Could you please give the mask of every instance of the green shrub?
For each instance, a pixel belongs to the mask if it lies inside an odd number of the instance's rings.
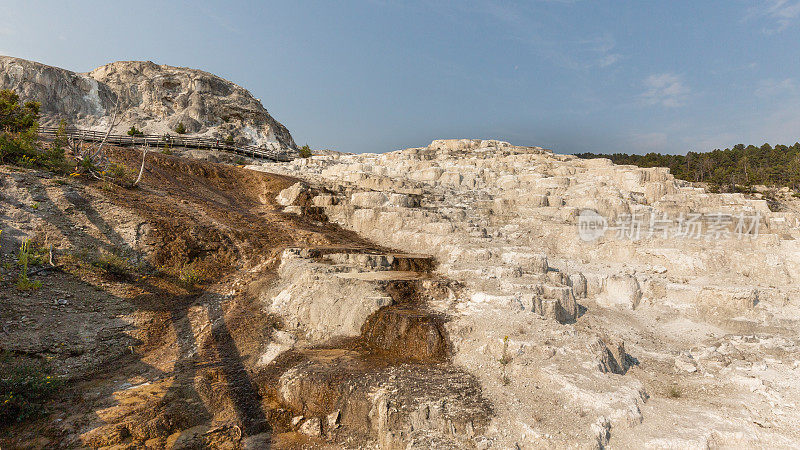
[[[11,90],[0,90],[0,163],[7,163],[29,168],[50,170],[59,173],[64,173],[68,169],[63,148],[65,137],[58,133],[52,145],[45,149],[39,148],[37,130],[38,126],[39,102],[27,102],[23,105],[19,105],[19,96]],[[59,129],[65,135],[66,124],[62,123]]]
[[[139,136],[145,134],[140,130],[135,127],[136,126],[131,126],[131,127],[127,132],[128,135],[131,136]]]
[[[67,123],[65,120],[61,120],[58,127],[56,132],[56,136],[52,145],[59,148],[66,146],[68,144],[67,127]]]
[[[305,145],[299,149],[299,156],[303,158],[308,158],[312,156],[311,148],[307,145]]]
[[[27,132],[18,133],[4,132],[0,132],[0,163],[7,163],[18,164],[24,156],[32,160],[38,159],[39,152],[36,146],[36,134]]]
[[[126,171],[125,167],[121,164],[112,162],[107,165],[106,169],[100,172],[101,176],[110,178],[118,181],[124,179],[126,175]]]
[[[162,138],[161,140],[163,144],[162,150],[161,153],[168,155],[172,155],[173,151],[171,150],[172,146],[172,139],[169,134],[165,134]]]
[[[91,159],[87,158],[85,158],[80,161],[80,165],[83,170],[87,172],[95,172],[95,173],[99,171],[98,167],[93,163]]]
[[[228,145],[232,146],[235,145],[235,140],[233,135],[231,134],[229,134],[226,138],[225,140],[225,144]]]
[[[181,121],[177,126],[175,130],[175,132],[179,134],[183,134],[187,133],[187,131],[183,123]]]
[[[511,356],[508,353],[508,340],[510,339],[506,335],[503,339],[503,346],[502,355],[498,362],[503,366],[507,366],[512,360]]]
[[[117,280],[120,280],[130,278],[135,269],[126,258],[116,253],[108,252],[101,252],[100,254],[91,260],[91,265],[101,270],[106,278]]]
[[[15,286],[19,291],[30,291],[37,290],[42,287],[41,281],[37,280],[31,280],[27,275],[21,273],[19,277]]]
[[[0,162],[5,162],[32,169],[43,169],[52,171],[58,173],[66,173],[69,168],[63,148],[55,145],[42,149],[37,148],[34,142],[28,142],[26,137],[19,137],[4,141],[2,136],[0,136]]]
[[[512,361],[512,357],[508,353],[508,336],[503,337],[503,345],[502,356],[498,361],[501,365],[501,373],[502,371],[501,380],[502,384],[506,385],[510,384],[511,380],[507,373],[507,367]]]
[[[59,378],[53,375],[49,367],[41,363],[13,361],[7,353],[3,353],[0,357],[0,394],[0,428],[3,424],[7,425],[39,417],[46,412],[45,403],[61,390],[63,383]]]
[[[20,267],[20,271],[16,285],[16,288],[21,291],[34,290],[41,287],[41,282],[37,280],[31,280],[28,275],[28,271],[29,265],[38,265],[43,263],[43,257],[40,250],[37,253],[36,246],[32,249],[30,240],[26,240],[22,242],[18,255],[18,264]]]
[[[49,255],[49,250],[42,246],[36,244],[30,240],[26,240],[21,244],[19,253],[18,254],[18,265],[20,266],[24,265],[33,266],[41,266],[47,262]]]
[[[184,265],[178,273],[178,278],[181,283],[188,287],[192,287],[207,282],[210,278],[207,271],[198,264],[196,260],[194,262]]]
[[[0,90],[0,131],[8,133],[19,133],[24,132],[36,127],[38,119],[40,106],[39,102],[27,102],[22,105],[19,102],[19,95],[10,90]]]

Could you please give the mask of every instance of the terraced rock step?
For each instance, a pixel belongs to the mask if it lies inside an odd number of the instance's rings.
[[[269,310],[287,319],[288,328],[282,331],[300,338],[269,344],[272,349],[257,375],[260,386],[276,386],[263,392],[265,396],[273,398],[291,413],[275,424],[275,429],[298,433],[313,446],[328,441],[358,447],[377,445],[383,449],[430,448],[475,448],[481,440],[481,432],[489,422],[491,411],[475,378],[449,362],[449,345],[445,325],[446,317],[427,308],[427,299],[447,293],[446,283],[440,285],[429,271],[435,266],[430,256],[349,249],[287,249],[283,254],[280,272],[286,281],[265,295],[265,300],[278,291]],[[324,311],[316,312],[324,296],[335,297],[335,302]]]
[[[435,267],[435,262],[433,257],[423,254],[388,252],[382,252],[361,248],[315,247],[317,248],[287,249],[286,253],[305,258],[321,258],[335,264],[355,267],[359,269],[406,271],[425,273],[431,272]]]
[[[474,439],[488,423],[490,411],[489,405],[483,398],[478,384],[474,378],[446,363],[424,364],[403,363],[394,364],[361,352],[338,349],[306,350],[290,356],[301,360],[283,373],[278,380],[278,394],[282,403],[304,419],[298,422],[298,429],[316,417],[321,425],[320,435],[352,444],[365,443],[365,436],[385,449],[424,448],[430,442],[447,443],[454,448],[468,448],[476,446]]]
[[[432,312],[411,306],[389,306],[379,310],[366,321],[362,329],[362,338],[366,346],[370,351],[390,359],[420,361],[441,361],[446,360],[448,353],[448,344],[443,324],[444,318],[435,316]]]

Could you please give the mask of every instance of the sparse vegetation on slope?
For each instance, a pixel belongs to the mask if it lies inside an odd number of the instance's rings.
[[[0,378],[0,427],[8,426],[21,421],[39,417],[46,411],[45,403],[59,391],[63,384],[61,380],[52,374],[48,366],[44,364],[30,361],[22,362],[18,359],[11,359],[7,353],[1,353],[0,358],[0,366],[3,374]]]
[[[38,289],[41,285],[41,282],[29,279],[28,270],[30,265],[37,265],[41,263],[42,257],[41,252],[37,252],[37,249],[31,249],[31,240],[24,240],[20,246],[18,257],[18,265],[21,267],[16,286],[18,290],[22,291]]]

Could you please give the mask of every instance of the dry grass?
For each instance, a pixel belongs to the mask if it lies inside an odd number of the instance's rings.
[[[679,386],[675,385],[671,385],[668,389],[666,394],[668,398],[675,399],[681,398],[683,394],[682,391]]]

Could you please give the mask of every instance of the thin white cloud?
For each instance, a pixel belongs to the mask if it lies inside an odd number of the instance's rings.
[[[499,21],[514,25],[523,24],[526,20],[525,16],[516,8],[511,7],[492,2],[483,2],[476,5],[474,9],[480,12],[488,15]]]
[[[527,45],[546,58],[563,67],[578,70],[584,70],[598,67],[605,68],[612,66],[623,59],[622,55],[614,51],[616,42],[612,35],[607,32],[596,36],[573,40],[555,39],[552,33],[547,32],[548,26],[528,8],[489,1],[473,4],[462,8],[466,11],[480,14],[502,24],[502,30],[518,41]],[[542,3],[559,3],[566,9],[581,0],[536,0]]]
[[[701,151],[729,148],[738,143],[760,145],[767,142],[773,145],[780,144],[791,145],[800,140],[800,113],[794,106],[794,102],[779,102],[774,108],[770,108],[766,114],[759,113],[714,126],[704,124],[686,125],[680,128],[669,131],[669,135],[674,137],[675,141],[679,143],[676,147],[677,151],[685,152],[686,150]]]
[[[782,80],[770,79],[761,80],[755,90],[755,95],[759,97],[788,96],[792,96],[798,92],[798,87],[794,79],[790,78],[786,78]]]
[[[755,17],[769,20],[770,24],[766,26],[762,31],[766,34],[774,34],[785,30],[791,26],[800,16],[800,0],[768,0],[752,8],[751,8],[745,20],[750,19]]]
[[[794,103],[781,103],[763,115],[756,115],[747,119],[745,126],[733,124],[726,131],[725,135],[712,139],[699,140],[699,148],[705,150],[728,147],[738,143],[751,144],[759,146],[764,143],[791,145],[800,140],[798,132],[800,128],[800,112],[794,108]]]
[[[611,66],[623,58],[621,55],[613,51],[616,46],[616,42],[612,35],[608,33],[602,35],[593,39],[580,42],[580,44],[586,47],[588,51],[595,54],[596,60],[588,63],[589,67],[595,65],[603,68]]]
[[[788,0],[772,0],[767,11],[768,16],[776,19],[782,28],[788,27],[794,19],[797,19],[800,15],[800,1],[792,2]]]
[[[644,103],[650,105],[658,105],[671,108],[682,106],[690,94],[690,90],[683,82],[681,77],[672,73],[664,73],[660,74],[653,74],[644,80],[645,92],[641,93],[641,98]]]
[[[218,26],[224,29],[228,32],[233,33],[239,35],[243,35],[242,29],[232,24],[230,20],[223,15],[217,13],[213,10],[201,4],[198,4],[194,7],[202,14],[212,21]]]
[[[598,65],[603,68],[608,67],[616,63],[621,59],[621,55],[617,54],[608,54],[601,57],[599,61]]]

